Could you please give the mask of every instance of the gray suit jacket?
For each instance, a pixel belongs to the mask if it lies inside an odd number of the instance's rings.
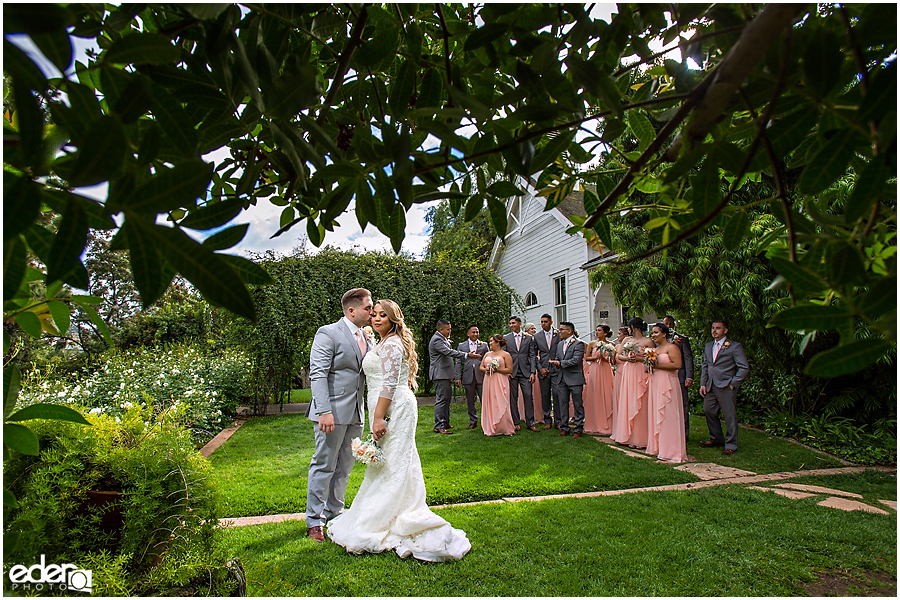
[[[729,343],[729,347],[722,347],[715,361],[713,361],[713,342],[707,343],[704,350],[700,386],[708,389],[712,387],[726,387],[732,384],[737,392],[741,383],[749,373],[749,364],[740,343],[724,338],[723,343]]]
[[[346,323],[342,319],[338,322],[320,327],[316,333],[310,354],[310,383],[312,398],[306,413],[307,417],[316,422],[319,414],[331,411],[336,424],[362,424],[364,409],[364,387],[365,377],[362,371],[362,356],[357,342]],[[367,351],[371,350],[371,343],[367,340]]]
[[[522,331],[521,349],[516,349],[515,334],[511,332],[503,337],[508,341],[505,349],[511,356],[513,364],[513,370],[510,377],[515,377],[520,376],[527,377],[536,372],[536,361],[537,345],[533,337],[526,335]]]
[[[484,356],[489,350],[488,345],[479,340],[475,351],[482,357],[478,359],[472,359],[468,358],[455,360],[457,370],[457,374],[456,378],[460,380],[463,385],[468,385],[472,383],[483,384],[484,375],[479,368]],[[469,352],[469,340],[467,339],[458,345],[458,350],[465,353]]]
[[[682,354],[682,366],[678,372],[679,379],[683,384],[685,379],[689,378],[693,379],[694,367],[692,352],[690,344],[690,338],[676,332],[674,333],[672,342],[678,346]],[[676,336],[680,338],[678,341],[675,341]]]
[[[536,370],[539,374],[541,369],[549,369],[551,377],[556,371],[556,367],[548,363],[555,356],[557,347],[559,340],[558,330],[554,329],[550,330],[552,334],[550,346],[548,347],[545,333],[543,329],[538,329],[534,337],[535,343],[537,347],[537,354],[535,362],[536,366]]]
[[[560,361],[560,366],[554,375],[554,379],[557,383],[561,382],[568,386],[585,385],[585,381],[583,361],[586,344],[573,336],[563,356],[564,340],[559,340],[554,359]]]
[[[429,343],[428,349],[430,362],[429,371],[429,378],[432,380],[448,380],[455,379],[457,374],[457,369],[454,363],[454,359],[464,359],[467,353],[452,349],[449,340],[443,336],[440,332],[436,331]]]

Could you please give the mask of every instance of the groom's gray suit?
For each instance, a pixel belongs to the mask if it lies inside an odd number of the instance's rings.
[[[364,375],[362,371],[362,354],[358,343],[350,329],[356,328],[345,317],[335,323],[319,328],[315,336],[310,355],[310,384],[312,396],[306,416],[316,424],[320,414],[331,412],[334,418],[334,431],[327,434],[314,426],[316,449],[309,468],[307,498],[307,527],[322,526],[329,519],[340,513],[344,505],[344,495],[354,461],[350,449],[350,441],[362,434],[364,413]],[[366,340],[367,350],[372,345]]]
[[[749,365],[741,344],[723,337],[720,350],[714,360],[714,341],[705,344],[700,385],[706,388],[706,394],[704,398],[704,410],[710,435],[710,441],[725,446],[726,450],[737,450],[737,433],[736,396],[742,382],[749,373]],[[724,438],[718,414],[720,408],[726,424],[726,430]]]

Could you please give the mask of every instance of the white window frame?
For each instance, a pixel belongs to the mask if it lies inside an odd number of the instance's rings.
[[[557,325],[564,321],[568,321],[568,312],[567,308],[568,302],[568,289],[567,272],[563,272],[552,276],[553,286],[554,317]],[[560,302],[560,289],[559,282],[562,281],[562,302]]]
[[[535,307],[540,306],[537,295],[533,291],[529,291],[525,296],[525,300],[526,308],[531,308]],[[529,296],[533,296],[534,302],[530,303],[528,301]]]

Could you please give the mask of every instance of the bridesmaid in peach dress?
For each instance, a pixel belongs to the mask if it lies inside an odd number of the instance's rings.
[[[646,451],[662,460],[670,462],[683,462],[687,460],[686,445],[684,433],[684,417],[680,391],[680,384],[677,373],[682,363],[681,351],[676,345],[667,341],[669,329],[665,324],[659,323],[652,326],[651,337],[657,344],[657,364],[652,368],[649,387],[649,438]]]
[[[617,425],[618,421],[617,416],[620,411],[620,403],[621,395],[619,391],[620,384],[622,379],[621,375],[622,371],[622,363],[618,363],[615,356],[612,359],[612,364],[616,366],[614,371],[613,386],[612,432],[610,437],[614,440],[617,436]],[[625,341],[631,339],[628,334],[630,329],[626,326],[618,328],[617,336],[617,340],[614,342],[616,346],[616,356],[622,353],[622,347]]]
[[[648,397],[649,375],[643,361],[643,349],[656,347],[653,341],[646,337],[643,332],[646,326],[642,318],[636,317],[629,321],[630,332],[637,350],[626,351],[627,341],[623,345],[623,351],[616,356],[621,370],[621,380],[618,391],[620,397],[616,419],[616,436],[613,440],[622,445],[626,445],[632,448],[646,448],[649,436],[648,421]]]
[[[532,393],[533,398],[535,421],[536,425],[543,423],[542,417],[543,413],[540,389],[539,378],[535,376]],[[533,337],[536,332],[536,326],[532,323],[527,323],[524,329],[525,334]],[[519,413],[520,417],[524,419],[524,397],[520,394],[518,402]]]
[[[599,325],[595,331],[597,339],[590,343],[585,359],[590,368],[584,390],[585,422],[584,429],[585,433],[595,433],[603,435],[610,435],[612,431],[613,415],[613,375],[608,354],[601,349],[601,345],[607,345],[607,336],[612,334],[610,328],[605,325]]]
[[[482,427],[484,434],[488,436],[501,435],[514,435],[515,431],[509,400],[509,375],[512,371],[512,358],[503,348],[506,344],[505,338],[497,333],[489,337],[489,345],[490,351],[485,354],[480,369],[485,375],[483,385],[482,414]],[[497,368],[491,367],[493,359],[497,361]]]

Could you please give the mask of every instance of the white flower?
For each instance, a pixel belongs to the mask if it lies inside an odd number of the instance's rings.
[[[123,405],[123,408],[128,409],[132,408],[133,406],[134,405],[130,402],[126,401]]]
[[[89,412],[89,414],[96,414],[94,415],[100,414],[102,413],[102,409],[98,407],[94,407],[96,408],[92,408]]]
[[[122,381],[119,385],[119,389],[121,390],[125,388],[125,383],[123,382]]]
[[[66,396],[67,395],[65,391],[61,391],[57,393],[57,397],[62,398]]]

